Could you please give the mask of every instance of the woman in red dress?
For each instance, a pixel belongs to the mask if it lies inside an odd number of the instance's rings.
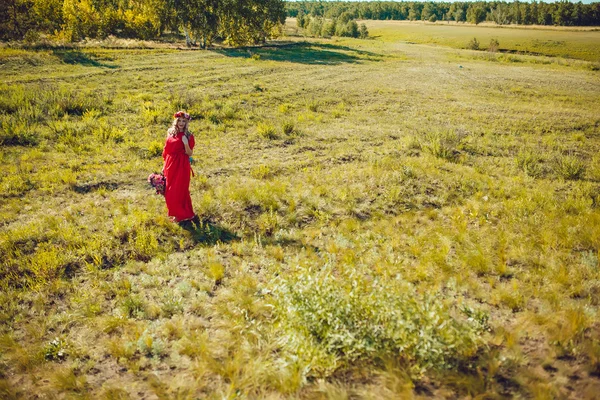
[[[168,132],[163,153],[164,164],[163,173],[166,179],[165,198],[169,217],[176,222],[180,222],[195,219],[195,214],[193,210],[189,188],[192,171],[190,163],[190,158],[192,155],[195,142],[194,137],[188,130],[188,125],[191,118],[187,113],[180,111],[174,114],[174,122]]]

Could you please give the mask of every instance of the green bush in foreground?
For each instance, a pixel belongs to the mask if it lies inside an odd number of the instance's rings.
[[[472,318],[462,321],[452,316],[452,311],[438,301],[434,295],[423,295],[418,293],[412,285],[398,279],[368,278],[359,273],[334,271],[329,265],[318,271],[303,271],[293,279],[280,279],[274,292],[279,319],[289,338],[286,345],[292,347],[292,353],[312,360],[308,361],[316,370],[334,368],[338,360],[347,363],[363,360],[398,358],[404,361],[412,373],[420,374],[433,367],[446,368],[452,366],[454,360],[474,355],[480,343],[485,324]]]

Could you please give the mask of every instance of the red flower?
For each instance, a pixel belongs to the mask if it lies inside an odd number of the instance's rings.
[[[184,118],[188,120],[188,121],[191,120],[191,116],[187,113],[183,111],[178,111],[172,116],[175,118]]]

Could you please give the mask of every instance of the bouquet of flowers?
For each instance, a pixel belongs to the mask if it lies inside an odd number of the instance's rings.
[[[165,193],[166,184],[166,180],[165,176],[161,173],[153,173],[148,176],[148,181],[152,187],[156,190],[156,194],[159,194],[164,195]]]

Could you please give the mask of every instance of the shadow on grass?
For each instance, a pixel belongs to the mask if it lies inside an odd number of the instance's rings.
[[[101,67],[113,69],[118,68],[118,66],[103,63],[99,62],[88,55],[78,50],[65,50],[53,49],[52,52],[54,56],[55,56],[65,63],[73,65],[77,64],[86,66]]]
[[[380,60],[382,56],[376,53],[356,49],[346,46],[341,46],[332,44],[301,42],[282,45],[269,45],[258,47],[247,47],[232,49],[226,49],[216,50],[216,52],[229,57],[252,58],[263,60],[281,61],[305,64],[334,65],[345,63],[358,63],[362,61],[376,61]]]
[[[195,243],[200,243],[209,245],[213,245],[219,242],[225,243],[230,242],[235,240],[239,240],[239,237],[233,233],[217,225],[212,224],[207,221],[202,221],[195,219],[196,220],[183,221],[179,223],[179,226],[190,233]]]

